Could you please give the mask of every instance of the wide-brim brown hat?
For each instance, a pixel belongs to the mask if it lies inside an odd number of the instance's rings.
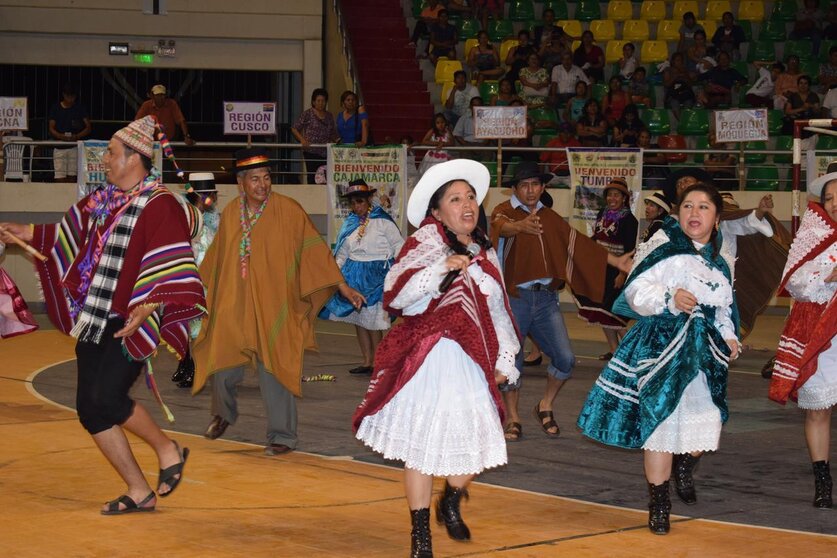
[[[629,189],[627,185],[627,182],[624,178],[618,177],[613,179],[604,187],[603,191],[606,193],[608,189],[614,189],[625,195],[626,197],[630,198],[631,194]]]
[[[340,197],[361,196],[369,197],[373,195],[378,191],[369,186],[363,178],[352,180],[344,190]]]

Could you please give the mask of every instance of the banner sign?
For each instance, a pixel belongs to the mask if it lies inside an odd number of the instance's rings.
[[[640,205],[642,182],[642,157],[640,148],[568,148],[572,205],[569,223],[588,236],[593,236],[595,222],[599,213],[605,206],[605,197],[604,190],[613,178],[624,178],[632,194],[630,204],[631,210],[639,221],[641,216],[637,212]]]
[[[768,141],[767,109],[763,108],[756,109],[748,109],[715,111],[715,132],[717,142],[722,143],[757,141]]]
[[[26,97],[0,97],[0,130],[28,130],[28,103]]]
[[[527,137],[527,106],[497,106],[495,107],[474,107],[474,136],[479,139],[514,139]]]
[[[246,102],[224,102],[223,103],[224,135],[276,135],[276,103]]]
[[[106,180],[103,157],[110,142],[102,140],[77,141],[78,156],[77,161],[77,193],[78,199],[85,197],[104,184]],[[163,158],[159,143],[155,141],[152,161],[158,170],[162,170]]]
[[[345,219],[351,211],[347,198],[341,197],[351,181],[360,178],[364,179],[369,186],[377,191],[371,200],[374,205],[380,205],[390,213],[402,233],[406,233],[406,202],[407,194],[406,147],[402,145],[392,145],[366,148],[338,147],[331,143],[328,147],[327,164],[328,218],[328,244],[333,245]]]

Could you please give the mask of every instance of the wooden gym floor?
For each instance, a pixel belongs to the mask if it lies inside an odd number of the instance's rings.
[[[200,436],[209,420],[207,391],[193,398],[167,381],[176,363],[166,354],[155,363],[158,381],[178,420],[171,428],[176,440],[192,449],[183,483],[171,498],[158,499],[157,513],[107,517],[98,514],[100,504],[119,495],[123,485],[79,425],[72,409],[75,371],[72,340],[48,329],[0,342],[0,548],[3,556],[168,556],[322,556],[399,557],[409,555],[409,519],[397,464],[387,464],[352,439],[348,420],[369,379],[351,377],[344,371],[356,363],[358,351],[350,331],[335,324],[319,324],[318,331],[322,352],[306,356],[305,374],[333,373],[338,381],[305,384],[305,398],[300,403],[300,446],[297,452],[270,458],[262,453],[264,421],[257,385],[248,381],[239,394],[242,416],[222,440],[208,441]],[[645,489],[639,453],[611,450],[583,440],[572,423],[602,363],[582,356],[604,353],[601,333],[566,315],[579,359],[576,377],[559,396],[555,411],[563,433],[557,441],[544,438],[528,411],[542,388],[543,367],[529,369],[521,401],[525,439],[509,446],[510,464],[484,475],[473,486],[463,513],[473,533],[473,543],[450,541],[442,527],[432,524],[436,557],[472,556],[531,557],[566,556],[769,556],[827,556],[837,554],[837,510],[814,510],[810,503],[813,485],[797,410],[769,403],[758,369],[770,353],[753,349],[730,374],[731,415],[718,453],[704,458],[696,476],[700,502],[689,509],[675,500],[672,532],[666,537],[653,536],[646,528]],[[757,347],[774,347],[782,317],[766,316],[749,342]],[[153,486],[156,481],[156,462],[146,445],[132,438],[137,457]],[[134,393],[157,417],[161,416],[140,381]]]

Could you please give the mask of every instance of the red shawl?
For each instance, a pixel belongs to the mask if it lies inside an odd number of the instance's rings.
[[[794,303],[781,336],[769,392],[769,398],[784,405],[789,398],[796,401],[798,389],[816,372],[818,355],[830,347],[832,340],[837,333],[837,295],[826,304],[798,301]],[[816,258],[837,241],[837,225],[819,204],[810,203],[791,247],[786,267],[780,287],[780,294],[789,295],[785,289],[790,278],[802,265]]]
[[[364,399],[353,415],[353,428],[356,432],[363,418],[374,414],[384,407],[414,375],[436,343],[443,337],[453,340],[480,366],[484,373],[501,420],[504,421],[504,410],[500,393],[496,386],[494,374],[499,345],[486,298],[467,273],[461,273],[445,293],[431,301],[424,313],[412,316],[404,316],[402,321],[392,328],[379,345],[375,357],[375,371]],[[401,315],[401,311],[390,305],[415,274],[453,253],[447,244],[441,223],[429,217],[422,224],[421,228],[408,238],[385,281],[384,306],[390,313]],[[501,272],[487,258],[479,256],[473,261],[502,286]],[[512,315],[506,299],[506,311]]]

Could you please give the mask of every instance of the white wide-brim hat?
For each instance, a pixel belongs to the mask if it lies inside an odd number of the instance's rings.
[[[808,184],[808,193],[817,198],[821,198],[823,189],[827,183],[832,181],[837,180],[837,162],[833,162],[828,165],[827,173]]]
[[[414,227],[419,228],[427,213],[429,203],[431,198],[440,187],[453,180],[462,180],[467,182],[475,189],[478,204],[482,203],[487,194],[490,181],[490,174],[486,166],[479,162],[466,159],[457,159],[434,165],[425,172],[415,187],[408,201],[407,210],[407,219]]]

